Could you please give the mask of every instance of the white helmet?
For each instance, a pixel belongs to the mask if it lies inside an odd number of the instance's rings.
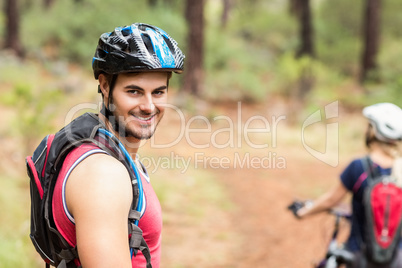
[[[386,142],[391,142],[397,140],[402,140],[402,109],[396,105],[389,103],[379,103],[363,108],[363,115],[370,120],[371,125],[374,127],[375,132],[375,136],[380,140]]]

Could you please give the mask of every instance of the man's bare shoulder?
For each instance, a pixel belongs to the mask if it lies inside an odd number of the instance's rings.
[[[97,153],[91,155],[87,157],[80,163],[76,167],[73,172],[88,176],[93,177],[92,175],[112,174],[116,174],[123,175],[123,173],[128,176],[129,175],[127,170],[122,163],[115,158],[107,154],[103,153]]]
[[[93,154],[81,162],[72,172],[67,181],[66,188],[66,199],[68,209],[74,218],[75,222],[77,242],[80,258],[83,267],[111,267],[112,263],[120,263],[115,267],[131,267],[129,251],[129,245],[127,241],[128,229],[127,221],[129,212],[133,197],[130,177],[128,172],[124,165],[114,158],[105,154]],[[115,256],[119,256],[117,262]]]
[[[85,159],[79,164],[74,169],[70,175],[66,187],[67,205],[73,215],[77,207],[89,206],[86,209],[93,209],[94,206],[99,206],[105,209],[111,206],[121,206],[125,207],[130,205],[132,200],[131,180],[128,172],[124,165],[112,156],[105,154],[93,154]]]

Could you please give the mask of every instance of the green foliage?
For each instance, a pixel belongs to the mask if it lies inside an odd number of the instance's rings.
[[[237,2],[230,11],[230,16],[226,28],[220,27],[220,18],[222,10],[222,2],[206,1],[205,66],[206,71],[205,90],[205,97],[209,99],[240,100],[260,101],[273,92],[280,92],[285,95],[289,95],[298,79],[299,70],[304,63],[291,58],[299,43],[298,31],[299,25],[295,17],[289,13],[288,2],[255,0],[247,2]],[[115,26],[123,26],[137,21],[154,24],[164,29],[178,41],[182,49],[186,51],[186,35],[187,27],[184,15],[184,0],[159,1],[155,7],[150,7],[148,1],[144,0],[132,2],[124,0],[104,1],[100,5],[98,0],[85,0],[79,4],[69,0],[57,0],[49,10],[44,10],[41,2],[30,2],[30,8],[24,9],[22,29],[23,41],[29,53],[43,60],[66,60],[80,63],[90,73],[90,63],[100,34],[106,31],[112,31]],[[342,92],[342,88],[336,89],[332,80],[336,79],[338,85],[347,84],[358,74],[361,49],[362,18],[365,4],[363,0],[353,1],[339,0],[335,6],[329,1],[312,1],[313,24],[315,32],[314,38],[317,55],[314,65],[321,65],[314,69],[315,80],[319,80],[320,96],[334,96],[333,90]],[[398,27],[400,18],[396,11],[402,5],[396,0],[389,0],[383,4],[383,25],[384,37],[387,41],[382,43],[383,48],[396,36],[402,35]],[[399,82],[392,74],[382,72],[381,75],[389,88],[399,88]],[[172,80],[172,87],[178,87],[181,78]],[[388,91],[388,93],[398,94],[398,90]],[[343,83],[339,79],[346,79]]]
[[[252,101],[256,101],[266,95],[268,89],[264,81],[264,74],[267,70],[270,59],[270,55],[266,51],[262,51],[259,47],[250,45],[245,41],[239,38],[232,38],[227,35],[222,35],[221,31],[211,29],[207,34],[208,41],[207,46],[207,51],[215,51],[215,53],[208,53],[205,59],[205,63],[207,74],[205,94],[208,98],[219,100],[225,99],[235,101],[241,99],[246,99]]]
[[[295,58],[294,53],[286,53],[277,59],[275,66],[275,74],[272,83],[278,94],[279,93],[288,96],[292,96],[300,81],[302,75],[307,73],[312,79],[314,83],[314,87],[319,92],[326,95],[326,98],[332,98],[336,97],[334,94],[336,88],[340,86],[344,78],[339,74],[329,69],[319,61],[308,57]]]
[[[290,98],[295,97],[295,91],[298,89],[301,77],[307,74],[312,81],[312,87],[306,97],[306,107],[310,106],[316,108],[321,105],[338,100],[343,106],[350,107],[360,107],[368,104],[374,101],[379,96],[370,95],[366,96],[363,88],[357,85],[356,81],[342,73],[334,70],[320,61],[307,57],[296,59],[292,53],[286,53],[276,61],[274,74],[271,83],[272,88],[274,88],[276,93],[284,95]]]
[[[1,60],[0,63],[0,82],[4,85],[13,85],[20,82],[21,80],[28,81],[33,82],[31,83],[36,83],[39,78],[39,71],[38,67],[33,64],[29,62],[22,62],[12,56],[6,54],[5,52],[0,55]],[[6,90],[4,87],[0,88],[0,92]]]
[[[50,75],[33,62],[22,62],[13,57],[8,56],[4,56],[2,62],[0,62],[0,82],[2,85],[0,92],[0,106],[6,110],[11,111],[10,115],[4,118],[6,127],[1,129],[3,135],[9,135],[15,137],[21,141],[18,149],[22,150],[23,155],[32,153],[33,146],[46,134],[54,130],[52,126],[54,120],[60,111],[60,104],[65,94],[60,90],[54,88],[46,78]]]
[[[361,51],[361,47],[363,4],[363,0],[353,1],[341,0],[335,5],[329,1],[323,1],[321,5],[317,8],[317,14],[314,18],[316,19],[315,27],[316,33],[315,39],[318,58],[325,64],[341,72],[350,76],[354,74],[359,63]]]
[[[24,141],[26,153],[28,153],[36,140],[52,130],[52,119],[54,119],[57,114],[57,109],[61,99],[61,92],[54,90],[35,92],[31,86],[26,84],[16,84],[13,90],[5,93],[1,96],[2,104],[15,108],[16,113],[15,118],[12,118],[12,126],[10,130],[13,134],[23,138]]]
[[[4,212],[1,217],[0,222],[0,266],[5,268],[20,267],[34,267],[35,261],[33,255],[33,244],[32,246],[28,235],[29,229],[29,223],[27,220],[29,217],[29,204],[26,196],[29,195],[28,190],[21,187],[21,184],[19,179],[4,176],[0,176],[0,211]]]
[[[288,14],[287,5],[271,5],[267,2],[260,2],[253,5],[246,1],[240,5],[238,9],[233,10],[233,19],[228,29],[244,39],[248,46],[252,46],[253,44],[270,53],[282,53],[286,51],[295,49],[298,41],[297,30],[297,25],[293,17]]]
[[[33,247],[29,245],[30,242],[24,237],[19,237],[15,235],[9,236],[4,236],[0,233],[0,263],[1,267],[5,268],[22,267],[40,267],[38,266],[34,266],[35,262],[32,256],[30,258],[29,256],[32,251]]]
[[[262,6],[258,10],[248,3],[240,3],[238,8],[232,10],[232,19],[226,28],[216,27],[220,22],[217,18],[218,11],[214,11],[215,16],[210,15],[207,19],[208,25],[206,33],[206,52],[205,59],[206,77],[205,96],[210,99],[235,101],[242,100],[256,102],[263,100],[272,90],[269,84],[270,72],[273,68],[273,61],[277,55],[294,46],[296,38],[289,42],[288,36],[294,35],[295,26],[291,18],[283,14],[283,5],[269,5],[259,1],[254,1]],[[207,11],[213,12],[211,6]]]
[[[70,0],[60,0],[55,2],[51,9],[44,11],[40,1],[23,16],[23,37],[24,45],[33,53],[40,57],[51,58],[62,58],[81,63],[89,70],[92,58],[95,51],[98,39],[101,34],[108,31],[113,31],[115,27],[128,25],[135,22],[141,22],[150,23],[161,27],[176,39],[180,43],[184,43],[182,37],[184,37],[185,25],[182,17],[174,10],[163,5],[158,5],[155,9],[150,9],[147,5],[147,1],[128,1],[124,0],[104,1],[100,4],[99,0],[84,0],[80,5]]]
[[[275,67],[275,71],[273,83],[273,88],[285,95],[290,96],[294,90],[299,79],[303,69],[307,68],[311,68],[313,62],[311,58],[305,57],[300,59],[296,59],[293,53],[286,53],[279,57],[276,61]]]
[[[325,42],[335,43],[341,42],[346,37],[352,37],[359,38],[361,33],[362,17],[364,9],[365,1],[363,0],[350,1],[346,0],[338,0],[335,5],[329,1],[322,1],[316,10],[316,16],[314,17],[317,21],[315,25],[319,26],[316,29],[319,38]]]
[[[402,28],[398,26],[402,25],[402,16],[400,16],[399,12],[397,11],[402,10],[402,2],[398,0],[388,0],[386,1],[382,1],[381,3],[382,7],[381,22],[382,25],[381,30],[384,34],[384,36],[389,36],[395,38],[401,38],[402,36]]]
[[[399,101],[399,105],[402,105],[402,65],[400,60],[402,57],[402,49],[401,45],[402,37],[397,39],[387,41],[388,45],[388,49],[385,49],[381,51],[379,59],[380,69],[380,76],[383,82],[383,87],[384,95],[393,96],[393,101]]]
[[[205,11],[206,25],[205,44],[206,98],[217,100],[222,99],[261,101],[272,92],[281,92],[286,95],[295,88],[291,86],[298,80],[294,76],[301,63],[289,58],[299,45],[299,27],[297,19],[289,11],[289,2],[277,0],[271,1],[251,0],[249,1],[238,1],[232,5],[229,16],[229,20],[225,28],[220,25],[223,6],[221,1],[207,1]],[[80,63],[85,70],[90,73],[92,59],[99,36],[104,32],[113,30],[115,26],[121,26],[136,22],[144,22],[156,25],[164,29],[178,41],[181,48],[186,51],[186,36],[187,26],[184,16],[185,0],[158,1],[156,6],[151,7],[147,0],[132,1],[120,0],[108,1],[86,0],[79,3],[69,0],[56,0],[50,9],[44,10],[42,1],[22,1],[22,38],[29,55],[33,55],[42,61],[50,71],[53,67],[46,62],[57,60]],[[317,56],[314,64],[320,63],[324,71],[314,75],[320,80],[345,79],[342,84],[348,84],[357,77],[360,62],[362,22],[365,4],[363,0],[352,1],[340,0],[335,5],[330,1],[318,1],[311,1],[312,9],[315,47]],[[392,52],[387,47],[398,41],[402,34],[400,26],[402,18],[397,11],[402,8],[401,0],[389,0],[382,3],[382,52],[381,67],[392,58]],[[387,93],[398,96],[400,85],[399,79],[391,68],[384,68],[379,75],[382,82],[386,83]],[[332,85],[321,87],[320,93],[331,87],[330,92],[321,94],[331,96],[333,90],[342,92],[342,88],[334,89]],[[180,78],[172,80],[172,87],[179,87]],[[0,23],[0,34],[4,27]]]

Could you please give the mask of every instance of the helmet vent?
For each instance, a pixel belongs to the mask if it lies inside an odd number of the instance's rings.
[[[391,130],[394,130],[394,128],[387,124],[385,124],[386,127]]]
[[[163,35],[163,38],[165,42],[169,48],[169,50],[173,52],[174,50],[175,52],[175,50],[171,42],[167,37]]]
[[[95,56],[97,56],[97,58],[102,58],[106,57],[107,52],[102,49],[100,49],[96,52],[99,54]]]
[[[140,36],[142,37],[142,38],[146,48],[148,51],[150,55],[154,54],[152,43],[152,42],[149,36],[144,34]]]
[[[129,36],[132,32],[131,28],[130,27],[126,27],[122,29],[121,32],[124,37]]]

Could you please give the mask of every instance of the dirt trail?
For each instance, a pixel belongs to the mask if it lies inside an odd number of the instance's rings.
[[[238,209],[235,216],[233,214],[234,227],[242,237],[242,251],[234,253],[233,267],[249,267],[298,268],[311,267],[311,263],[323,255],[327,234],[323,233],[326,227],[331,227],[332,219],[326,215],[321,215],[302,221],[295,220],[293,215],[286,210],[287,205],[297,196],[297,184],[310,183],[314,184],[312,180],[308,181],[298,180],[299,173],[318,177],[323,174],[329,174],[325,167],[320,170],[313,164],[295,160],[287,170],[280,171],[276,170],[244,170],[240,172],[234,169],[230,174],[225,173],[223,181],[231,195]],[[328,181],[328,187],[332,184]]]
[[[243,141],[243,147],[221,149],[214,147],[202,151],[206,156],[222,158],[227,157],[231,159],[232,166],[228,168],[213,168],[209,165],[208,171],[213,175],[224,188],[235,208],[221,217],[225,224],[205,223],[217,233],[229,230],[233,237],[227,240],[227,249],[223,252],[225,261],[221,262],[216,266],[207,261],[182,267],[258,267],[281,268],[305,268],[312,267],[312,263],[323,256],[333,222],[331,215],[318,215],[302,221],[297,220],[286,208],[294,198],[312,198],[327,190],[337,182],[339,174],[345,163],[341,163],[334,168],[312,157],[300,144],[290,143],[281,143],[275,148],[270,149],[272,154],[285,161],[285,166],[273,164],[267,168],[267,162],[254,164],[253,167],[233,167],[233,161],[235,153],[241,156],[248,154],[259,159],[269,156],[269,152],[248,147]],[[175,152],[183,155],[192,156],[201,150],[182,145],[174,147]],[[244,125],[244,121],[256,114],[265,114],[254,107],[242,107],[243,118],[241,124]],[[236,118],[237,114],[235,106],[221,112],[231,118]],[[211,140],[211,136],[203,134],[196,137],[199,145]],[[214,248],[214,241],[210,241],[210,249],[205,249],[205,253],[223,248]],[[288,133],[279,131],[278,135],[287,136],[300,133]],[[170,126],[170,133],[176,124],[172,121],[166,124]],[[195,240],[193,250],[201,250]],[[221,144],[228,139],[220,134]],[[255,136],[255,142],[261,144],[261,140]],[[191,237],[191,228],[187,232]]]

